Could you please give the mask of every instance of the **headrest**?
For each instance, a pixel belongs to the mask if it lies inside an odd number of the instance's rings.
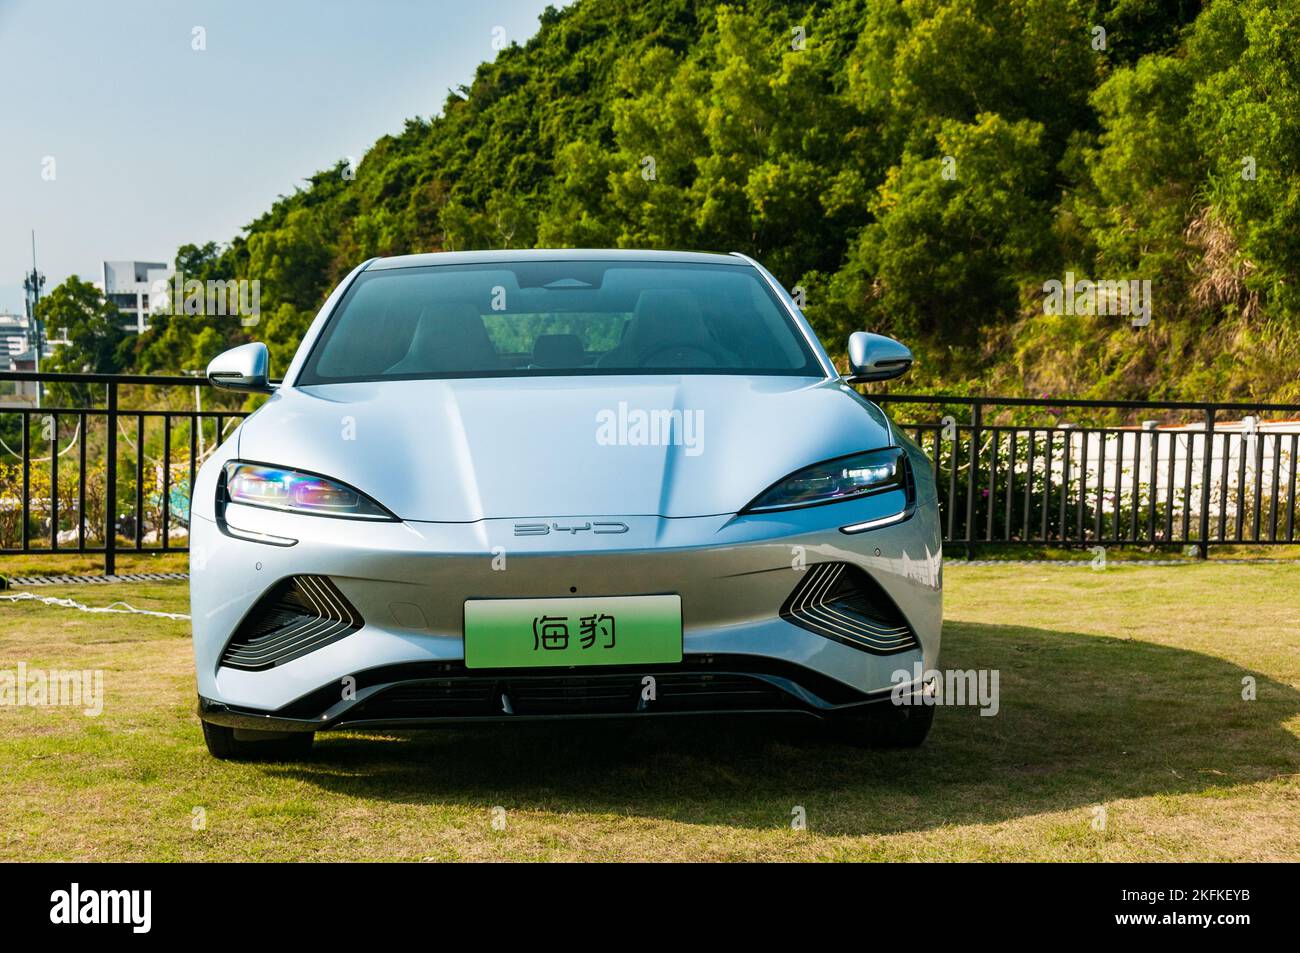
[[[500,361],[488,335],[482,318],[477,308],[467,301],[451,300],[428,306],[420,314],[405,358],[389,370],[393,373],[410,373],[496,369],[500,367]]]
[[[629,344],[641,356],[667,346],[711,348],[715,346],[704,322],[699,304],[694,295],[683,289],[648,289],[641,292],[636,303],[627,338]]]

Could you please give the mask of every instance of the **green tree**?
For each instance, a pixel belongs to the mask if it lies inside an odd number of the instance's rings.
[[[52,356],[42,363],[42,370],[51,372],[111,374],[122,372],[128,358],[130,344],[121,312],[91,284],[73,274],[39,302],[37,317],[44,322],[49,336],[66,342],[55,347]],[[88,385],[57,385],[50,388],[52,400],[58,403],[68,401],[76,405],[85,405],[91,400],[92,388]]]
[[[829,309],[841,334],[864,325],[923,343],[938,360],[938,370],[948,373],[971,369],[982,330],[1016,313],[1020,281],[1052,261],[1051,226],[1052,206],[1047,188],[1051,169],[1041,145],[1043,126],[1029,121],[1011,122],[989,113],[968,124],[950,119],[941,124],[933,146],[922,153],[909,151],[888,174],[873,204],[874,222],[864,229],[843,270],[831,284]]]

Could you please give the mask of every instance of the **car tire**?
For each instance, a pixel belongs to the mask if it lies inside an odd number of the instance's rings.
[[[926,740],[934,720],[935,706],[922,704],[907,705],[875,704],[862,711],[838,716],[832,722],[834,733],[841,741],[858,747],[881,748],[917,748]]]
[[[233,728],[203,721],[202,727],[207,749],[213,757],[223,760],[245,761],[250,760],[299,760],[309,755],[314,739],[314,732],[300,732],[287,735],[281,733],[241,730],[238,739]],[[254,736],[265,734],[266,739],[258,739]]]

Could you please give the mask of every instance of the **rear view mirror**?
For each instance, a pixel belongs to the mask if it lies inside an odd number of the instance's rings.
[[[910,368],[914,360],[910,349],[896,340],[879,334],[860,331],[852,334],[848,341],[849,374],[845,376],[849,383],[859,383],[888,380],[901,376]]]

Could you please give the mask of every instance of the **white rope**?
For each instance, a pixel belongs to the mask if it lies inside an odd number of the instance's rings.
[[[81,429],[80,420],[72,439],[69,444],[64,450],[58,451],[58,456],[63,457],[73,449],[77,445]],[[20,461],[23,459],[21,455],[8,446],[4,440],[0,438],[0,446],[7,452],[16,459]],[[32,458],[33,463],[38,463],[42,462],[44,458]]]
[[[217,432],[215,444],[205,452],[201,452],[196,455],[196,465],[206,460],[217,448],[221,441],[242,418],[232,418],[224,422],[224,426]],[[131,411],[122,411],[118,421],[119,436],[132,451],[137,451],[136,443],[128,435],[126,424],[122,418],[132,413]],[[157,465],[161,459],[157,456],[151,456],[146,453],[143,458],[152,465]],[[188,461],[172,464],[173,469],[188,467]],[[201,442],[202,436],[202,426],[201,419],[198,434]]]
[[[90,607],[71,599],[49,596],[43,597],[27,592],[12,594],[0,594],[0,600],[12,602],[27,601],[35,601],[54,606],[77,609],[81,611],[94,613],[135,614],[178,620],[190,620],[190,615],[135,608],[127,603],[119,601],[104,607]]]

